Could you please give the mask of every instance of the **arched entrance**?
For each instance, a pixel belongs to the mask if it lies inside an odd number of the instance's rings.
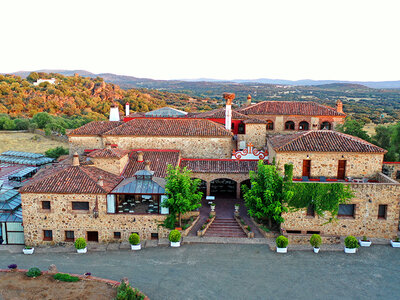
[[[250,179],[249,179],[242,181],[240,184],[240,194],[242,199],[243,197],[243,192],[242,188],[244,185],[248,187],[250,190],[251,186],[251,182]]]
[[[331,130],[331,123],[326,121],[322,123],[321,126],[321,130]]]
[[[236,197],[236,194],[237,182],[233,180],[226,178],[217,178],[219,179],[212,180],[210,183],[210,195],[214,196],[235,197]]]
[[[305,131],[309,130],[309,123],[305,121],[303,121],[299,123],[299,130],[303,130]]]
[[[198,190],[203,193],[203,197],[206,197],[207,193],[206,195],[207,191],[207,182],[205,180],[199,179],[200,181],[199,189]],[[192,179],[196,179],[198,178],[194,178]]]

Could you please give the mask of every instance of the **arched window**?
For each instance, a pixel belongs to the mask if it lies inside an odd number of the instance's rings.
[[[309,123],[305,121],[303,121],[299,123],[299,130],[309,130]]]
[[[330,123],[326,121],[322,123],[321,126],[321,130],[325,129],[326,130],[331,130],[331,123]]]
[[[245,134],[245,124],[242,122],[241,121],[238,125],[238,134]]]
[[[273,130],[274,128],[274,123],[272,121],[268,120],[266,125],[266,129],[269,130]]]
[[[287,121],[285,124],[285,130],[295,130],[295,123],[292,121]]]

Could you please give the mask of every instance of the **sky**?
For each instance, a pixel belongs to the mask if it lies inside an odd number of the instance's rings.
[[[24,70],[54,69],[85,70],[95,73],[111,73],[158,79],[185,79],[204,78],[227,79],[249,79],[266,78],[296,80],[302,79],[372,81],[400,80],[400,0],[390,0],[260,0],[228,0],[164,0],[160,1],[150,0],[118,0],[102,1],[81,0],[57,1],[51,0],[26,1],[15,0],[0,2],[2,30],[0,44],[0,74]]]

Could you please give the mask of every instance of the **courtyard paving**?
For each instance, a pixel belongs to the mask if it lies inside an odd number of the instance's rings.
[[[356,255],[346,255],[342,252],[322,252],[316,255],[311,251],[292,251],[287,254],[277,254],[269,249],[267,244],[197,244],[195,245],[185,245],[176,249],[164,247],[147,248],[139,252],[123,251],[94,252],[83,255],[68,253],[40,253],[30,256],[0,251],[0,268],[5,268],[12,263],[17,263],[19,268],[28,268],[36,266],[46,270],[50,264],[56,264],[59,271],[82,274],[89,271],[95,276],[118,280],[128,276],[132,285],[140,289],[152,299],[372,299],[399,299],[400,289],[400,250],[386,245],[376,245],[369,248],[362,248]]]

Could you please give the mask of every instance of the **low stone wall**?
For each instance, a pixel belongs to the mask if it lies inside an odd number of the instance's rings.
[[[54,135],[46,135],[44,130],[40,129],[35,129],[33,133],[36,134],[43,136],[50,139],[66,143],[68,143],[68,137],[65,135],[60,136]]]
[[[235,219],[238,224],[245,233],[246,234],[248,238],[254,238],[254,232],[247,230],[247,225],[243,225],[241,221],[242,219],[244,223],[245,221],[243,219],[238,216],[234,216]]]
[[[289,241],[289,244],[298,244],[303,245],[307,244],[309,245],[310,244],[309,240],[310,242],[311,235],[305,235],[289,234],[285,234]],[[340,244],[341,242],[341,240],[339,236],[321,236],[322,240],[322,244]]]
[[[273,231],[267,232],[261,228],[262,224],[256,222],[254,218],[252,217],[250,217],[250,218],[253,223],[258,229],[261,234],[266,238],[276,238],[279,234],[276,232],[271,232]]]
[[[182,231],[182,236],[187,236],[191,230],[198,221],[200,219],[200,215],[198,211],[198,214],[196,218],[189,227]]]
[[[203,229],[199,229],[197,232],[197,236],[204,236],[206,232],[213,222],[215,220],[216,216],[215,214],[210,220],[210,222],[206,223],[206,227]]]

